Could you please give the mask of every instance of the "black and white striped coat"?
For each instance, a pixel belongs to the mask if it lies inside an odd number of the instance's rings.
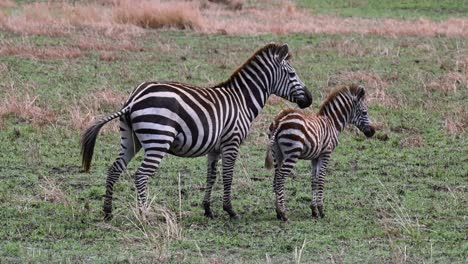
[[[367,106],[365,102],[365,90],[363,86],[352,85],[342,87],[331,93],[323,103],[317,115],[306,115],[294,109],[288,109],[281,112],[270,126],[270,141],[265,162],[266,168],[272,168],[274,162],[275,167],[274,182],[274,189],[276,196],[276,210],[278,219],[287,221],[284,188],[285,180],[292,170],[299,159],[311,160],[312,192],[312,202],[311,206],[313,218],[324,217],[323,204],[323,193],[326,169],[332,153],[338,144],[338,138],[340,134],[348,124],[355,124],[367,137],[371,137],[375,132],[367,112]]]
[[[144,159],[135,176],[135,181],[140,210],[144,213],[147,206],[147,180],[157,169],[164,156],[168,153],[182,157],[195,157],[208,155],[208,164],[207,187],[203,203],[206,217],[214,217],[210,208],[211,190],[216,178],[216,165],[218,160],[222,158],[223,168],[223,183],[224,187],[223,208],[232,218],[238,217],[231,206],[231,188],[234,164],[237,157],[240,145],[248,133],[252,122],[262,109],[270,95],[274,94],[296,103],[302,108],[309,106],[312,101],[311,95],[288,62],[289,52],[287,44],[282,46],[270,44],[257,51],[249,60],[236,70],[228,80],[209,88],[204,88],[176,82],[145,82],[136,87],[122,109],[92,126],[84,134],[82,140],[82,150],[83,166],[87,172],[90,168],[93,151],[97,135],[102,126],[112,119],[120,117],[121,142],[122,148],[118,158],[110,168],[107,179],[104,206],[105,219],[111,219],[113,187],[119,176],[136,153],[143,147],[145,154]]]

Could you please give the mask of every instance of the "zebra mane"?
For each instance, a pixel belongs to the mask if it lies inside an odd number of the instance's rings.
[[[318,113],[318,115],[323,115],[326,107],[330,102],[334,101],[337,96],[344,94],[349,94],[352,96],[357,96],[360,90],[361,89],[359,85],[355,84],[350,84],[352,85],[344,85],[337,88],[333,90],[323,102],[320,107],[320,109]]]
[[[228,79],[216,85],[212,86],[212,88],[225,86],[226,84],[230,83],[237,74],[244,68],[248,65],[255,59],[257,55],[273,50],[273,54],[283,46],[274,43],[270,43],[259,49],[247,60],[232,73]],[[286,58],[286,60],[287,60],[291,59],[292,55],[289,53]]]

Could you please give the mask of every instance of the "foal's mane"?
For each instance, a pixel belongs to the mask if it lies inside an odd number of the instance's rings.
[[[216,85],[212,86],[212,88],[225,86],[227,84],[232,81],[232,80],[241,70],[252,62],[255,58],[258,55],[271,50],[275,51],[280,49],[283,45],[273,44],[275,43],[270,43],[259,49],[247,60],[232,73],[228,79]],[[291,58],[291,54],[289,53],[286,58],[287,61]]]
[[[323,102],[320,107],[320,109],[318,113],[318,115],[323,115],[324,113],[325,107],[331,102],[335,100],[335,98],[341,94],[349,93],[354,96],[357,96],[359,91],[359,85],[355,84],[350,84],[352,85],[343,85],[336,88],[331,92]]]

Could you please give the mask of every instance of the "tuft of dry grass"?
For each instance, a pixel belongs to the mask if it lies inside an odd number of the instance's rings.
[[[465,74],[459,72],[455,72],[451,71],[453,72],[448,72],[448,73],[429,82],[426,86],[429,91],[455,92],[460,89],[467,89],[468,87],[468,76]]]
[[[31,87],[24,87],[20,89],[12,85],[8,87],[4,87],[5,93],[3,100],[0,101],[0,129],[4,129],[4,117],[13,116],[22,121],[29,122],[35,125],[43,126],[55,123],[57,119],[56,114],[45,106],[43,106],[38,103],[39,97],[35,95],[30,91]]]
[[[167,252],[169,245],[175,241],[184,239],[182,228],[177,221],[176,214],[166,207],[154,204],[154,197],[149,201],[148,210],[144,216],[140,214],[135,202],[135,204],[128,204],[127,209],[133,212],[132,216],[126,217],[126,220],[131,223],[131,225],[139,231],[140,235],[138,236],[134,236],[124,235],[127,240],[134,241],[144,242],[154,249],[155,249],[162,253]]]
[[[166,27],[171,27],[181,29],[198,29],[202,27],[203,23],[203,19],[199,11],[199,7],[194,3],[186,2],[170,2],[148,1],[140,1],[136,3],[132,1],[121,1],[117,7],[112,10],[114,22],[125,24],[130,24],[145,28],[149,28],[156,29]]]
[[[458,110],[454,112],[447,114],[444,118],[444,128],[447,133],[451,135],[455,135],[465,133],[468,131],[468,107],[463,107]]]
[[[71,47],[39,47],[29,44],[19,44],[7,43],[3,42],[0,48],[0,56],[18,56],[23,58],[32,59],[72,59],[80,57],[85,55],[86,53],[81,50],[77,48]]]
[[[66,204],[68,203],[67,199],[67,195],[63,192],[59,185],[52,179],[48,177],[43,177],[42,181],[38,184],[41,190],[41,195],[44,201],[55,203],[61,203]]]
[[[129,38],[121,39],[117,42],[113,41],[114,42],[107,41],[96,34],[87,34],[85,35],[80,35],[73,38],[73,44],[70,46],[78,48],[81,50],[85,50],[104,51],[108,52],[113,51],[125,51],[136,52],[143,51],[143,48],[133,39]]]
[[[425,141],[423,137],[421,135],[417,134],[416,135],[412,135],[401,140],[400,142],[400,146],[403,148],[419,148],[424,146],[425,145]]]
[[[222,4],[226,5],[229,9],[236,10],[241,10],[243,7],[245,3],[245,1],[243,0],[207,0],[210,2],[221,4]]]

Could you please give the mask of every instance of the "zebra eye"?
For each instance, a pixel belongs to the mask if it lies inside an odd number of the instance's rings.
[[[365,109],[362,113],[363,115],[367,115],[368,113]]]

